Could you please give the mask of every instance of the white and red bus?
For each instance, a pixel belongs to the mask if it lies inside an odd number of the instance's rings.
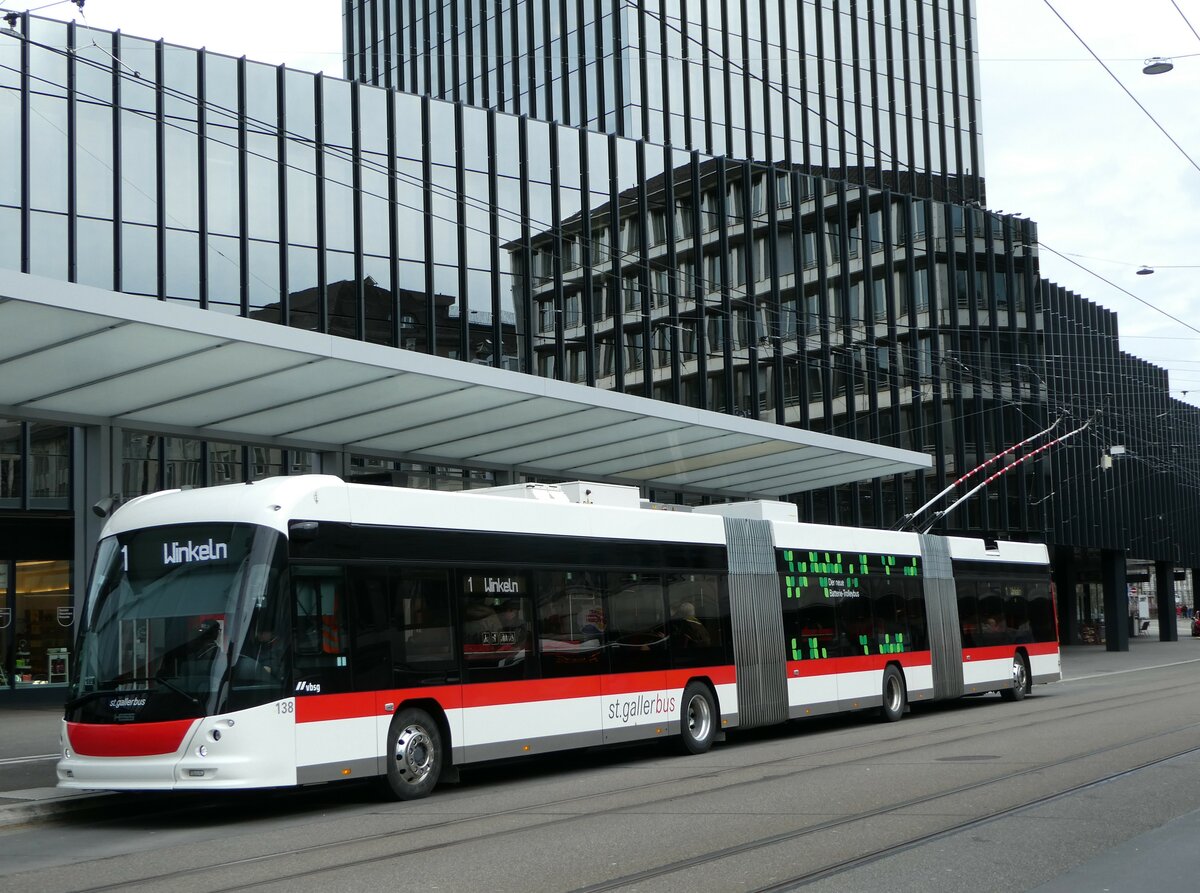
[[[266,788],[378,775],[401,800],[423,796],[464,765],[615,742],[672,737],[689,753],[705,752],[725,731],[824,713],[871,708],[899,720],[910,702],[994,691],[1020,700],[1032,684],[1061,678],[1045,547],[796,523],[794,505],[756,501],[679,511],[639,504],[637,489],[600,484],[528,485],[452,493],[349,484],[330,476],[300,476],[136,498],[116,511],[104,527],[83,611],[57,772],[60,787],[117,790]]]

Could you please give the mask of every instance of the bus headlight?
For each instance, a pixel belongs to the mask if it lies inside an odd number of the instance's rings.
[[[197,756],[202,757],[207,757],[208,753],[207,745],[200,745],[196,751]]]

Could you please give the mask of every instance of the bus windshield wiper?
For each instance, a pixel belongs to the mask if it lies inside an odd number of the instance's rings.
[[[152,677],[146,676],[132,676],[115,678],[107,681],[94,691],[88,692],[69,702],[66,706],[72,708],[98,696],[110,694],[115,695],[122,693],[113,686],[122,685],[156,682],[191,702],[201,716],[205,715],[205,708],[200,700],[178,685],[173,683],[160,673]]]

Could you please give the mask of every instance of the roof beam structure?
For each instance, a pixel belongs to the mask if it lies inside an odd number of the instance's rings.
[[[515,469],[539,476],[605,480],[729,496],[766,498],[930,467],[927,455],[579,385],[8,271],[0,270],[0,416],[107,425],[213,439],[268,443],[301,449],[350,451],[431,463]]]

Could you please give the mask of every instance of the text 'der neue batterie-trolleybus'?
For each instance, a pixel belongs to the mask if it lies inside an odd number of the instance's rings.
[[[689,753],[704,752],[725,731],[868,707],[895,721],[910,703],[995,691],[1011,700],[1023,698],[1032,684],[1061,678],[1045,547],[797,523],[794,505],[756,501],[673,512],[642,507],[635,488],[599,484],[525,485],[452,493],[349,484],[330,476],[300,476],[136,498],[113,513],[102,534],[84,609],[57,773],[63,787],[122,790],[267,788],[377,775],[398,798],[421,797],[464,765],[556,750],[670,737]]]

